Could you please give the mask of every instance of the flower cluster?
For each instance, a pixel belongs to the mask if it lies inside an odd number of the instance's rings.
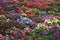
[[[24,2],[22,3],[18,2],[20,3],[16,2],[17,0],[14,2],[5,2],[1,4],[0,9],[0,40],[60,40],[60,11],[59,13],[60,8],[59,1],[58,3],[51,1],[53,0],[49,1],[49,0],[44,1],[40,0],[42,1],[39,0],[39,3],[38,1],[30,2]]]

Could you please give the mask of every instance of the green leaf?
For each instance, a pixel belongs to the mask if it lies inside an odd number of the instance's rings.
[[[56,23],[60,21],[56,18],[52,21]]]
[[[20,25],[20,29],[24,29],[27,25],[28,24],[23,23],[21,24]]]
[[[48,19],[44,21],[49,24],[50,23],[52,23],[50,19]]]

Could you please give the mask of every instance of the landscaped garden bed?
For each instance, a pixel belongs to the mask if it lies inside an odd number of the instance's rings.
[[[30,2],[24,1],[25,2],[14,1],[4,2],[0,3],[0,40],[60,40],[60,2],[52,1],[53,0],[49,1],[35,1],[31,2],[30,0]]]

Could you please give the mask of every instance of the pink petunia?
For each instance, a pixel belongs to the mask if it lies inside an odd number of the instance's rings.
[[[32,36],[28,36],[28,38],[32,38]]]
[[[28,27],[24,28],[24,30],[29,30],[30,28],[30,26],[26,26]]]
[[[0,40],[2,40],[2,36],[3,37],[1,33],[0,35]]]
[[[24,38],[21,38],[21,40],[24,40]]]
[[[22,29],[21,34],[22,32],[22,36],[25,36],[26,34]]]

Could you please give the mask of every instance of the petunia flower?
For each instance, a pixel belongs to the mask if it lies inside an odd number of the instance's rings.
[[[55,32],[54,35],[56,38],[59,38],[59,33],[57,32]]]
[[[28,26],[23,29],[25,30],[30,30],[30,26]]]
[[[22,29],[21,34],[22,32],[22,36],[25,36],[26,34]]]
[[[60,2],[53,2],[53,4],[60,4]]]
[[[32,37],[33,36],[29,36],[27,37],[31,39]]]
[[[2,40],[2,36],[3,37],[1,33],[0,35],[0,40]]]
[[[46,16],[42,16],[42,19],[43,21],[47,19],[47,17]]]
[[[21,40],[24,40],[24,38],[21,38]]]
[[[20,22],[19,18],[17,18],[16,23],[19,24],[20,24]]]
[[[31,16],[33,16],[33,14],[26,14],[26,17]]]
[[[49,32],[47,31],[42,32],[47,35]]]

